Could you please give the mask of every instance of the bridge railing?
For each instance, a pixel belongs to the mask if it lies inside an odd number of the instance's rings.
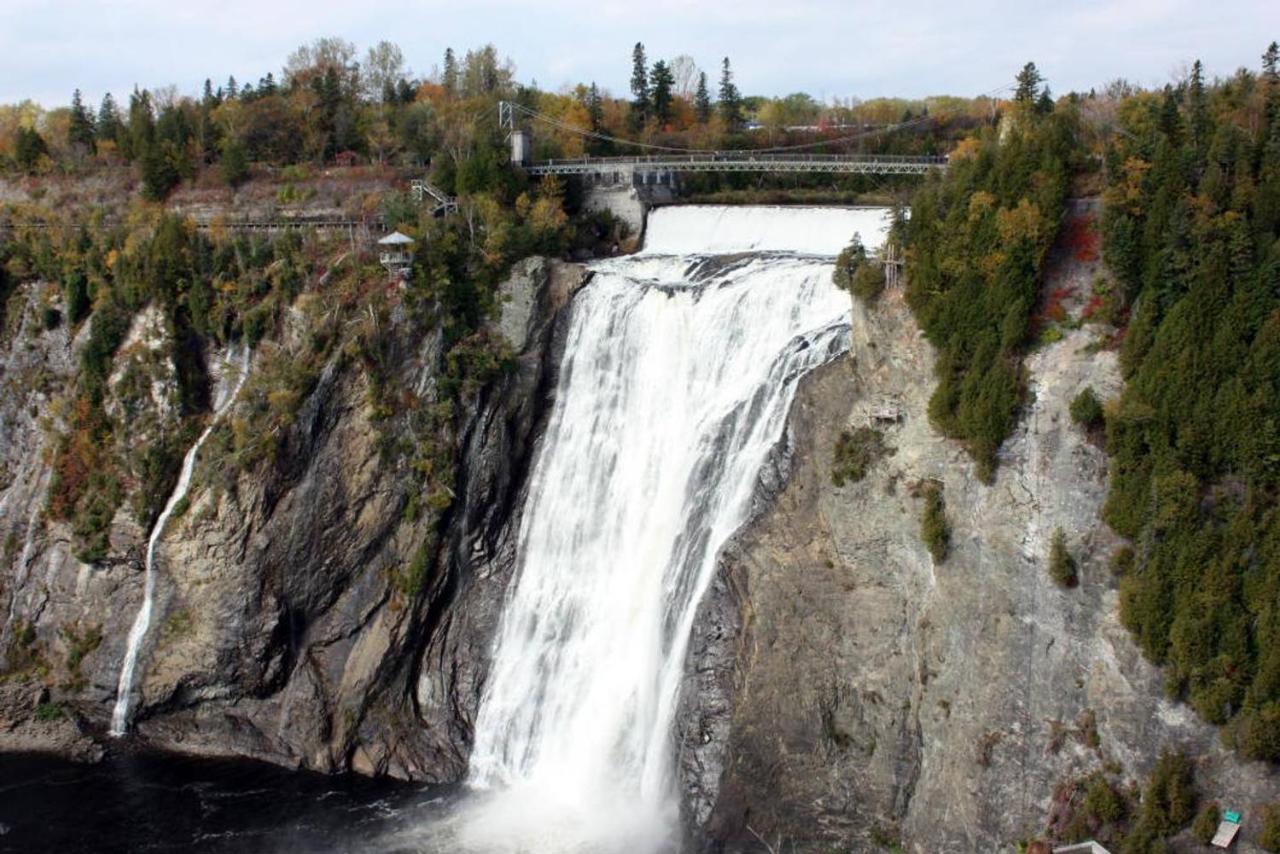
[[[534,167],[587,165],[602,167],[636,165],[663,166],[688,163],[722,163],[735,162],[839,164],[844,163],[895,163],[900,164],[946,166],[949,157],[943,156],[815,154],[755,153],[749,150],[689,154],[679,154],[620,157],[588,157],[540,161],[533,163]]]
[[[942,156],[808,154],[804,153],[756,153],[749,151],[742,151],[619,157],[580,158],[542,161],[530,164],[525,168],[530,174],[603,175],[644,175],[681,172],[817,172],[923,175],[934,169],[946,169],[949,160]]]

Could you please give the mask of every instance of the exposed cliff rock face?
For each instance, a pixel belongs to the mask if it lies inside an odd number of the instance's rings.
[[[779,453],[792,472],[773,502],[728,548],[690,651],[680,748],[686,813],[702,848],[760,851],[762,838],[777,850],[873,850],[896,841],[917,852],[1016,850],[1017,842],[1042,834],[1056,784],[1115,761],[1127,778],[1142,779],[1166,746],[1203,756],[1196,774],[1203,793],[1245,811],[1280,794],[1280,781],[1263,765],[1242,763],[1220,748],[1212,728],[1163,696],[1161,674],[1141,657],[1117,618],[1117,596],[1107,561],[1117,541],[1098,517],[1106,486],[1106,457],[1068,417],[1069,402],[1086,384],[1110,398],[1120,385],[1113,353],[1088,347],[1094,335],[1086,326],[1033,353],[1026,361],[1033,398],[1016,433],[1005,443],[995,484],[983,486],[964,451],[929,427],[925,408],[932,386],[932,353],[898,294],[890,292],[872,311],[855,304],[851,357],[811,374],[796,398],[786,445]],[[860,481],[835,488],[831,476],[834,446],[841,431],[868,424],[880,429],[892,450]],[[913,486],[931,478],[942,483],[953,536],[950,556],[935,565],[919,536],[922,500]],[[1061,526],[1079,565],[1080,587],[1061,590],[1047,573],[1050,537]]]
[[[424,516],[404,512],[413,483],[402,458],[385,450],[363,375],[338,351],[284,433],[274,463],[240,474],[214,451],[198,464],[187,507],[170,521],[157,550],[155,612],[140,656],[134,717],[136,731],[153,743],[186,751],[246,755],[323,770],[345,769],[425,780],[455,780],[465,767],[476,672],[487,656],[487,622],[497,610],[503,584],[473,586],[473,579],[499,575],[506,534],[556,360],[551,345],[560,310],[583,278],[580,269],[534,258],[519,265],[503,289],[509,303],[500,329],[512,339],[518,367],[484,391],[465,414],[458,499],[440,532]],[[86,730],[102,731],[110,713],[128,632],[143,594],[142,562],[147,535],[124,506],[116,515],[108,558],[91,566],[75,559],[67,526],[43,517],[49,478],[47,445],[58,418],[49,410],[73,384],[77,348],[62,329],[37,329],[37,286],[29,286],[27,305],[0,363],[5,390],[0,524],[9,542],[0,565],[0,600],[11,612],[0,641],[7,669],[22,672],[22,684],[55,683],[51,699]],[[412,324],[396,318],[386,330],[390,371],[428,403],[435,393],[441,344],[438,331],[419,338]],[[421,594],[408,596],[396,586],[397,574],[432,537],[441,544]],[[143,316],[122,352],[139,359],[162,347]],[[172,378],[154,384],[154,415],[172,396]],[[30,725],[17,701],[5,703],[10,728]],[[443,703],[435,703],[421,686],[447,684]]]
[[[587,277],[580,267],[536,261],[522,263],[517,272],[537,283],[535,288],[506,293],[499,327],[520,353],[516,368],[494,392],[505,405],[485,408],[465,441],[467,468],[438,573],[448,591],[423,658],[415,690],[416,703],[441,768],[449,772],[441,779],[458,779],[465,771],[473,735],[473,727],[491,651],[491,642],[515,560],[515,548],[527,478],[555,384],[566,329],[564,308]]]

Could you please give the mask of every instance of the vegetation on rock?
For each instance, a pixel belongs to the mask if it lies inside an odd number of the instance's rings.
[[[847,290],[866,304],[873,304],[883,292],[886,282],[884,270],[867,252],[859,234],[855,234],[850,243],[837,257],[833,271],[833,281],[838,287]]]
[[[856,483],[864,478],[869,468],[877,461],[891,451],[883,444],[883,435],[880,431],[864,426],[852,431],[843,431],[837,440],[834,451],[832,469],[832,483],[839,488],[846,483]]]
[[[923,506],[921,521],[921,537],[936,564],[945,561],[950,548],[951,528],[947,518],[942,483],[932,480],[925,483],[922,488]]]
[[[1086,429],[1095,429],[1103,426],[1105,417],[1102,405],[1091,387],[1085,387],[1072,401],[1069,408],[1070,416],[1075,423]]]
[[[1048,563],[1049,573],[1055,583],[1064,588],[1071,588],[1077,586],[1078,580],[1076,563],[1066,546],[1065,532],[1060,527],[1055,529],[1052,536]]]
[[[1026,392],[1020,358],[1030,337],[1033,310],[1037,303],[1046,255],[1056,236],[1069,180],[1080,154],[1076,141],[1078,118],[1070,104],[1047,111],[1019,103],[1000,131],[988,129],[952,157],[946,176],[931,179],[915,196],[907,226],[907,301],[938,355],[935,371],[938,383],[929,403],[929,418],[946,435],[961,440],[976,462],[980,480],[992,482],[997,451],[1014,426]]]
[[[1106,148],[1105,255],[1117,275],[1131,318],[1120,355],[1127,384],[1106,424],[1112,475],[1104,516],[1116,531],[1137,543],[1135,567],[1121,580],[1121,617],[1149,658],[1165,666],[1172,695],[1185,698],[1208,722],[1230,725],[1226,735],[1246,757],[1280,761],[1280,84],[1276,45],[1271,45],[1260,76],[1245,71],[1209,86],[1197,65],[1182,85],[1134,95],[1122,101],[1116,118],[1121,129]]]

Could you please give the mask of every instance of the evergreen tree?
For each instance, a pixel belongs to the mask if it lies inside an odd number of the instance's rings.
[[[19,126],[15,137],[14,158],[16,163],[21,170],[28,173],[34,173],[42,156],[47,155],[47,147],[45,141],[35,129]]]
[[[220,168],[221,177],[226,184],[234,188],[239,186],[250,177],[250,168],[247,151],[243,142],[233,135],[226,138],[222,146]]]
[[[1035,110],[1038,115],[1047,115],[1053,111],[1054,107],[1054,101],[1050,90],[1047,85],[1041,92],[1036,101]]]
[[[237,98],[239,95],[239,90],[237,82],[233,75],[229,77],[224,89],[224,97],[229,100]]]
[[[216,105],[218,100],[215,95],[210,78],[206,78],[203,85],[202,97],[201,101],[203,106],[210,108]]]
[[[1198,58],[1193,65],[1187,95],[1192,141],[1201,159],[1204,157],[1208,144],[1209,124],[1203,75],[1203,64]]]
[[[603,103],[596,83],[593,80],[588,91],[585,104],[590,124],[590,128],[593,133],[599,133],[603,126]]]
[[[634,130],[641,127],[648,121],[650,108],[650,99],[649,78],[643,43],[637,42],[633,49],[633,68],[630,85],[633,98],[631,116],[631,123]]]
[[[170,155],[170,145],[153,141],[142,154],[140,162],[144,197],[152,201],[163,201],[182,179],[179,169]]]
[[[653,65],[650,78],[652,107],[654,115],[660,125],[665,125],[670,121],[672,101],[672,90],[674,83],[674,77],[669,67],[665,61],[660,60]]]
[[[1263,69],[1262,78],[1267,88],[1266,97],[1266,104],[1267,130],[1273,135],[1278,134],[1277,127],[1280,123],[1280,45],[1273,41],[1262,56]]]
[[[712,106],[707,84],[707,77],[705,72],[699,72],[697,87],[694,101],[695,113],[698,121],[704,124],[710,120]]]
[[[445,52],[441,82],[447,97],[454,98],[458,95],[459,72],[457,60],[453,50],[450,46]]]
[[[1015,102],[1025,106],[1032,106],[1038,99],[1040,92],[1040,85],[1043,79],[1034,62],[1027,62],[1022,69],[1016,76]]]
[[[276,94],[278,88],[272,72],[268,72],[264,77],[260,79],[257,90],[257,98],[266,97]]]
[[[719,89],[719,97],[718,106],[720,114],[730,132],[738,130],[743,121],[741,99],[737,88],[734,83],[729,58],[725,57],[722,63],[722,72]]]
[[[120,136],[120,149],[125,158],[131,161],[141,158],[155,142],[155,123],[150,95],[147,90],[135,89],[130,98],[127,124]]]
[[[68,128],[68,143],[74,147],[81,147],[90,153],[96,153],[96,141],[94,124],[92,116],[84,106],[80,90],[76,89],[73,93],[71,107],[70,122]]]
[[[96,124],[96,133],[99,140],[109,140],[118,143],[122,128],[122,124],[117,106],[111,94],[107,92],[103,99],[98,114]]]

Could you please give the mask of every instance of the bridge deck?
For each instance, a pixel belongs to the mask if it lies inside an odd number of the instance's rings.
[[[806,172],[892,175],[898,174],[921,175],[933,169],[946,169],[947,157],[928,156],[789,154],[754,154],[748,151],[671,155],[640,157],[599,157],[535,162],[525,167],[530,175],[549,175],[642,174],[680,172]]]

